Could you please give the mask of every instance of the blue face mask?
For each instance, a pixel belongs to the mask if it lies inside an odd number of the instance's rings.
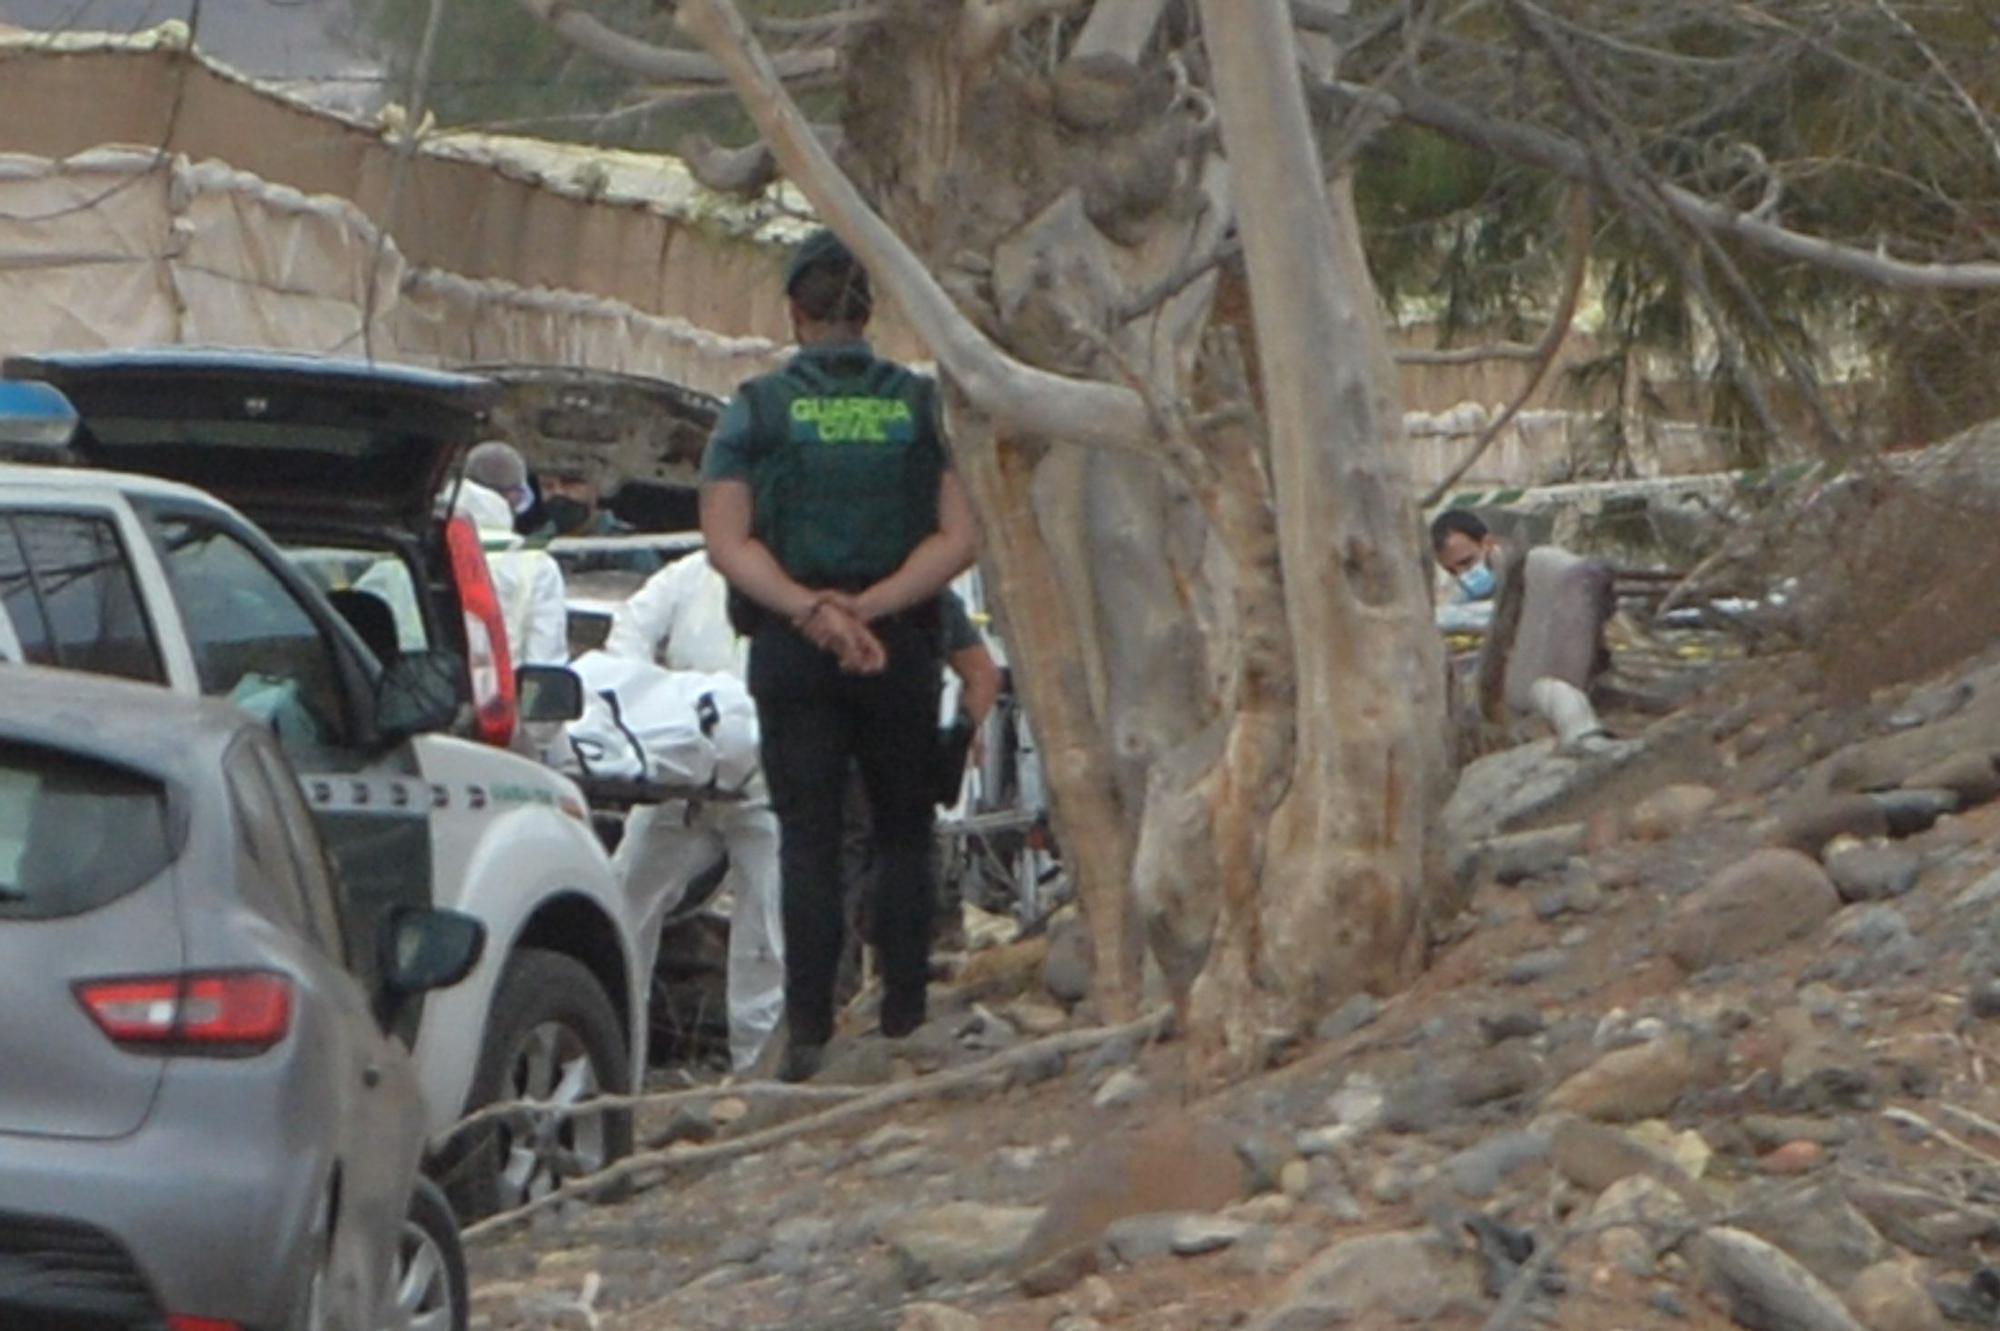
[[[1460,587],[1468,599],[1481,600],[1493,596],[1496,589],[1496,577],[1490,566],[1482,562],[1457,578]]]

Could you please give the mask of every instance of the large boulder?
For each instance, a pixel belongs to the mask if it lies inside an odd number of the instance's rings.
[[[1715,965],[1743,960],[1813,931],[1842,906],[1840,895],[1820,865],[1802,853],[1785,849],[1765,849],[1754,853],[1726,869],[1675,906],[1667,928],[1667,951],[1688,973],[1696,973]]]
[[[1395,1322],[1429,1324],[1454,1312],[1476,1308],[1483,1302],[1480,1280],[1464,1253],[1447,1247],[1433,1234],[1422,1230],[1365,1235],[1337,1243],[1287,1281],[1271,1309],[1252,1323],[1253,1331],[1320,1331],[1357,1322],[1369,1326]]]

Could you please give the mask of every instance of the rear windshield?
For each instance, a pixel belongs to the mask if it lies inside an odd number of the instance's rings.
[[[85,913],[123,897],[162,871],[173,859],[165,789],[157,782],[123,769],[58,751],[28,746],[0,744],[0,920],[43,920]]]

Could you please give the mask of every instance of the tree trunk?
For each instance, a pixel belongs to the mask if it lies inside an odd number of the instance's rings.
[[[1393,369],[1344,184],[1329,195],[1299,186],[1319,174],[1287,5],[1281,0],[1200,0],[1223,138],[1231,162],[1253,309],[1297,694],[1293,706],[1295,753],[1289,787],[1272,820],[1257,891],[1225,894],[1212,955],[1192,993],[1192,1022],[1209,1067],[1238,1065],[1254,1055],[1265,1030],[1293,1031],[1344,992],[1406,982],[1421,957],[1422,922],[1437,882],[1432,837],[1447,778],[1441,647],[1429,618],[1414,504],[1399,453]]]
[[[1445,773],[1441,649],[1430,624],[1414,505],[1398,463],[1391,366],[1347,198],[1299,185],[1320,178],[1285,4],[1203,2],[1226,164],[1173,77],[1132,63],[1163,8],[1152,0],[1104,0],[1090,54],[1046,78],[970,60],[951,20],[959,5],[894,0],[894,37],[853,64],[848,142],[877,213],[831,163],[725,0],[683,0],[679,20],[727,70],[781,164],[864,259],[933,348],[948,381],[955,455],[986,532],[985,561],[1044,757],[1059,835],[1092,928],[1098,1006],[1115,1018],[1138,1005],[1141,930],[1190,1023],[1204,1073],[1241,1069],[1351,991],[1406,980],[1422,949],[1429,842]],[[1235,338],[1205,334],[1216,281],[1179,271],[1217,246],[1239,216],[1266,421],[1258,419]],[[1050,450],[1080,445],[1117,450],[1119,462],[1047,463]]]

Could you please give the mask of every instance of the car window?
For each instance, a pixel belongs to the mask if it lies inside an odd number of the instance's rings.
[[[0,516],[0,599],[21,658],[29,662],[150,682],[165,682],[164,669],[143,611],[128,557],[113,525],[106,519],[77,514],[23,512]]]
[[[162,871],[173,859],[165,790],[157,781],[115,766],[37,746],[0,744],[0,919],[52,919],[84,913],[120,899]]]
[[[344,962],[351,956],[352,941],[346,937],[335,875],[308,808],[298,788],[297,777],[277,751],[267,744],[255,745],[257,760],[267,781],[269,794],[278,816],[277,825],[287,842],[311,929],[328,952]]]
[[[285,558],[328,595],[329,601],[349,622],[379,660],[387,662],[400,653],[424,651],[431,646],[423,615],[418,582],[404,556],[392,550],[318,546],[285,547]]]
[[[228,699],[270,723],[288,754],[307,755],[347,745],[352,740],[335,647],[288,585],[244,543],[220,529],[190,519],[166,518],[159,522],[166,563],[181,605],[204,694]]]

